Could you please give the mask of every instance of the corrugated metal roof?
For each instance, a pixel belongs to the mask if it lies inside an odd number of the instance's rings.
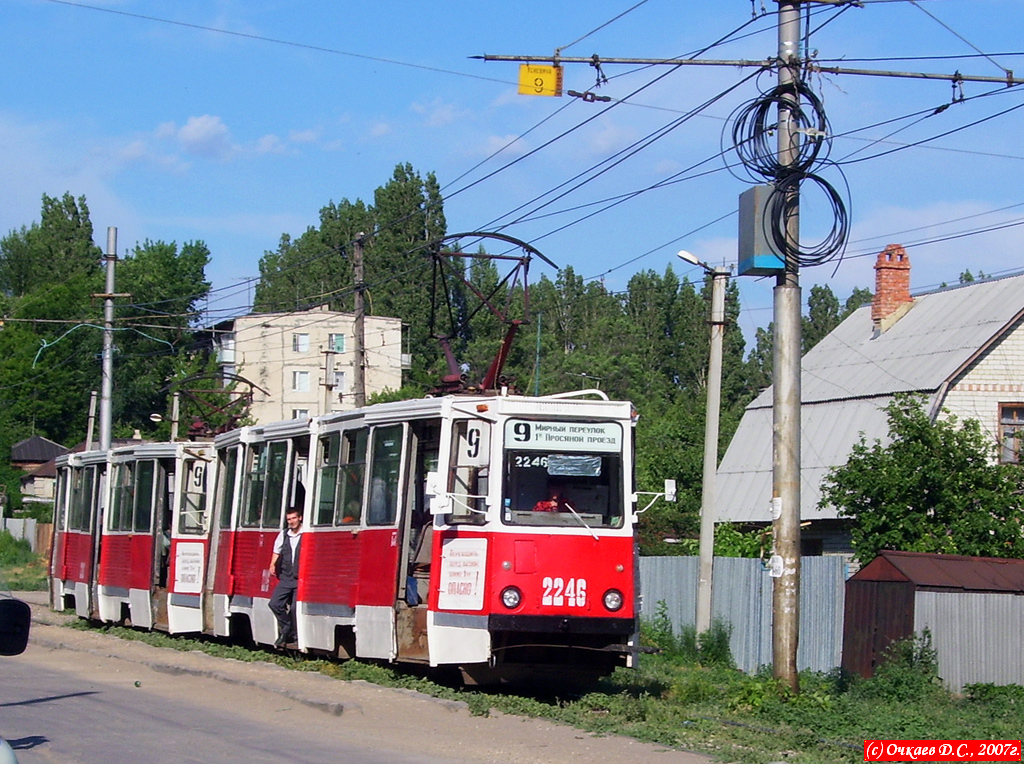
[[[931,405],[942,385],[970,361],[980,349],[1010,326],[1024,306],[1024,274],[918,295],[911,309],[886,331],[875,337],[868,305],[856,311],[802,358],[801,518],[807,520],[837,518],[834,508],[819,509],[820,482],[831,468],[845,463],[852,448],[863,433],[868,442],[888,439],[888,424],[883,408],[900,392],[920,392],[929,396]],[[770,386],[749,405],[718,469],[716,517],[719,521],[767,522],[772,480],[772,390]]]
[[[807,520],[836,518],[837,514],[833,507],[819,508],[821,482],[833,465],[844,464],[851,449],[863,433],[870,443],[877,438],[884,441],[889,433],[884,407],[892,400],[891,395],[873,398],[823,402],[803,405],[801,413],[801,518]],[[749,408],[744,415],[717,472],[716,489],[716,517],[718,521],[747,522],[768,522],[773,470],[772,443],[772,412],[770,408]]]
[[[915,586],[958,591],[1024,593],[1024,560],[975,557],[908,552],[882,551],[874,560],[855,574],[851,580],[903,580],[912,582]]]
[[[12,462],[35,463],[43,463],[67,452],[67,448],[46,438],[36,435],[14,444],[11,448],[11,458]]]

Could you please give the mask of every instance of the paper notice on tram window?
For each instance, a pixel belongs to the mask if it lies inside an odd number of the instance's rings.
[[[176,545],[174,563],[174,592],[185,594],[198,594],[202,593],[204,558],[204,545],[200,542],[181,542]]]
[[[441,556],[440,587],[438,607],[442,610],[481,611],[484,605],[484,588],[487,539],[450,539],[443,544]]]

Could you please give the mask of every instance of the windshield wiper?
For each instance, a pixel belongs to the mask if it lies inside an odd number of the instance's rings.
[[[563,505],[567,508],[582,526],[588,530],[595,540],[600,540],[600,537],[596,533],[567,501],[563,501]]]

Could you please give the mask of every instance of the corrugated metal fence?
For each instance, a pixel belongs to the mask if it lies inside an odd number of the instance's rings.
[[[987,682],[1001,685],[1024,683],[1024,652],[1022,648],[1024,629],[1024,597],[1001,593],[917,591],[915,595],[914,631],[921,634],[926,628],[931,631],[938,658],[938,671],[947,687],[955,692],[960,692],[965,684]]]
[[[771,633],[772,581],[758,559],[715,557],[712,618],[732,625],[731,649],[738,668],[748,673],[772,662]],[[833,556],[802,557],[800,596],[800,636],[797,660],[798,668],[827,671],[841,664],[845,581],[851,573],[844,558]],[[642,604],[642,618],[653,619],[662,601],[675,633],[695,624],[698,557],[643,557],[640,561]]]
[[[36,520],[32,518],[0,518],[0,527],[8,531],[14,538],[28,540],[35,552],[36,550]]]

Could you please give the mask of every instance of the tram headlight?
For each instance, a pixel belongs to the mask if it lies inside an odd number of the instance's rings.
[[[515,609],[521,604],[522,598],[522,593],[516,586],[508,586],[501,593],[501,600],[503,605],[509,609]]]
[[[622,593],[615,589],[610,589],[604,593],[603,602],[606,609],[612,612],[615,612],[621,609],[624,603],[624,599]]]

